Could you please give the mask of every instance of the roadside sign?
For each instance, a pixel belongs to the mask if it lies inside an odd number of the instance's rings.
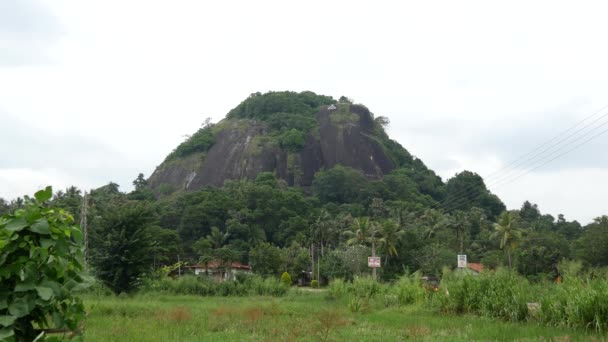
[[[381,267],[381,258],[379,257],[368,257],[368,266],[371,268],[377,268]]]
[[[457,260],[458,264],[458,268],[466,268],[467,266],[467,255],[458,255],[458,259]]]

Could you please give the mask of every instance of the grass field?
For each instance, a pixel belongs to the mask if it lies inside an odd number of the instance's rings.
[[[418,306],[384,308],[379,306],[367,306],[355,313],[350,311],[347,302],[327,300],[322,292],[291,291],[286,297],[206,297],[145,294],[130,298],[108,297],[86,297],[85,300],[89,314],[85,324],[85,341],[394,341],[407,340],[430,341],[469,341],[473,340],[492,341],[608,341],[605,336],[567,328],[549,328],[530,323],[517,324],[470,316],[453,316],[443,315]]]

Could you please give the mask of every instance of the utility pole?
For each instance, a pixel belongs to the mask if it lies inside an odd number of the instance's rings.
[[[372,228],[372,257],[376,257],[375,248],[375,232],[376,228],[375,223],[371,222]],[[377,278],[376,273],[376,267],[373,267],[372,270],[372,276],[374,280],[375,282]]]
[[[84,263],[85,269],[88,268],[88,238],[87,215],[88,201],[87,194],[86,190],[83,195],[83,199],[81,207],[81,220],[80,225],[83,232],[84,242]]]
[[[180,256],[179,254],[177,255],[178,259],[178,278],[181,278],[181,267]]]
[[[314,261],[314,245],[315,244],[311,243],[311,266],[312,264],[311,272],[311,276],[313,279],[310,280],[312,280],[314,279],[315,271],[314,268],[315,268]]]
[[[319,286],[320,284],[320,255],[318,255],[317,258],[317,279],[319,282]]]

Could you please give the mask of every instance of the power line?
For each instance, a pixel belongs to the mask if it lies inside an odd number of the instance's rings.
[[[572,148],[567,150],[540,164],[533,167],[533,168],[526,170],[522,173],[516,175],[516,176],[509,179],[496,182],[487,186],[501,187],[512,183],[518,179],[531,172],[538,169],[563,156],[577,149],[593,140],[602,135],[608,132],[608,129],[605,129],[585,140],[581,144],[576,145]],[[454,206],[444,208],[448,211],[453,210],[463,205],[467,202],[479,198],[486,193],[481,193],[469,199],[470,195],[460,198]],[[607,124],[608,124],[608,121],[607,121],[588,132],[584,135],[571,142],[577,141],[587,136],[591,132]],[[554,155],[556,153],[553,153],[539,160],[542,161],[545,159]],[[555,151],[558,152],[562,149]]]
[[[559,133],[555,136],[546,141],[529,152],[515,159],[508,163],[500,169],[487,176],[486,179],[492,178],[496,175],[507,169],[515,164],[518,165],[520,160],[524,158],[537,151],[558,138],[562,135],[570,131],[584,122],[590,119],[604,110],[608,108],[608,104],[591,115],[578,122],[574,125],[567,129]],[[578,130],[573,133],[574,134],[603,118],[608,116],[608,112],[589,124]]]
[[[511,162],[498,171],[491,174],[486,180],[496,176],[508,170],[508,166],[524,165],[531,161],[533,162],[528,166],[534,169],[510,176],[513,172],[518,170],[512,170],[500,176],[486,187],[488,188],[500,183],[500,186],[508,184],[526,174],[541,167],[581,146],[597,137],[605,133],[605,131],[600,132],[576,147],[564,153],[559,154],[555,157],[540,165],[534,165],[558,153],[569,145],[584,138],[594,131],[608,124],[608,120],[576,137],[577,134],[596,123],[600,120],[608,116],[608,112],[604,114],[582,127],[569,134],[537,153],[534,153],[557,139],[565,133],[570,131],[603,111],[608,105],[607,105],[584,119],[573,126],[550,139],[526,154]],[[462,205],[468,201],[482,196],[475,193],[473,187],[461,192],[460,198],[457,197],[446,202],[439,204],[437,208],[441,207],[445,210],[452,210]],[[554,149],[558,148],[546,156],[541,156],[546,152]],[[540,156],[540,160],[532,161]],[[560,147],[563,142],[568,143]],[[532,156],[525,159],[524,158],[532,154]],[[574,137],[576,139],[569,140]],[[475,196],[472,198],[468,197]]]

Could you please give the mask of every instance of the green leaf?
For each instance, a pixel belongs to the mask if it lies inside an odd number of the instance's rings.
[[[8,309],[10,314],[19,318],[23,317],[29,314],[33,310],[34,306],[34,301],[27,298],[17,298],[14,302],[9,305]]]
[[[40,241],[40,246],[43,248],[47,249],[55,244],[55,241],[51,239],[47,239],[41,238]]]
[[[8,338],[14,335],[14,330],[11,328],[4,328],[0,329],[0,340],[3,340]]]
[[[0,326],[8,327],[14,323],[16,319],[16,317],[8,315],[0,315]]]
[[[25,292],[31,290],[33,290],[35,287],[36,286],[32,283],[20,283],[15,286],[15,292]]]
[[[37,286],[35,288],[40,298],[46,301],[50,300],[53,296],[53,289],[46,287]]]
[[[53,281],[47,280],[40,282],[39,286],[52,289],[55,296],[60,296],[61,294],[61,285],[58,283]]]
[[[10,232],[15,232],[23,230],[24,228],[28,226],[28,224],[24,218],[20,217],[19,218],[15,218],[10,220],[9,221],[5,227],[6,230]]]
[[[7,297],[6,299],[7,294],[2,294],[4,295],[0,295],[0,297],[6,297],[1,299],[0,300],[0,310],[3,310],[7,308],[8,306]]]
[[[46,218],[42,218],[38,220],[32,225],[31,225],[29,230],[36,233],[43,234],[50,234],[50,231],[48,222]]]
[[[71,229],[72,233],[72,237],[77,244],[82,244],[83,240],[83,235],[81,231],[81,230],[76,227],[72,227]]]
[[[2,253],[4,254],[0,254],[0,266],[2,266],[6,261],[8,254],[6,253]]]
[[[41,190],[35,193],[35,195],[34,195],[37,201],[42,202],[44,202],[50,200],[52,196],[52,188],[51,186],[47,186],[44,190]]]

